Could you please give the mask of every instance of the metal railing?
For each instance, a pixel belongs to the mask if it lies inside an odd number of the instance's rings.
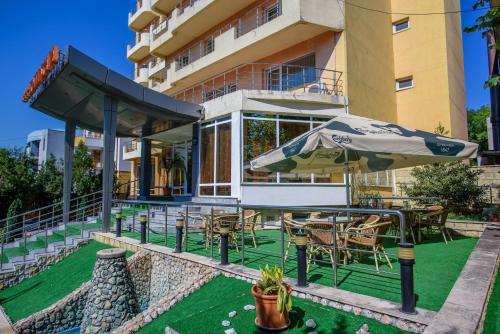
[[[198,103],[203,103],[235,91],[244,89],[251,90],[257,90],[303,92],[314,93],[324,95],[342,95],[342,72],[321,68],[294,65],[263,63],[246,63],[224,72],[179,92],[174,95],[176,99]]]
[[[65,246],[68,235],[68,228],[70,228],[73,236],[75,232],[79,233],[82,238],[86,229],[84,225],[88,223],[87,218],[91,216],[95,217],[101,212],[102,192],[96,192],[71,199],[70,206],[68,224],[64,223],[63,203],[60,202],[32,210],[0,220],[0,225],[4,229],[0,233],[0,259],[3,259],[5,252],[5,246],[12,242],[18,242],[23,254],[24,261],[29,252],[28,239],[41,237],[46,251],[49,244],[50,233],[59,231],[62,235],[62,241]],[[3,270],[3,261],[0,261],[0,270]],[[63,226],[63,230],[57,230],[58,226]],[[81,231],[77,232],[78,228]]]
[[[217,222],[227,222],[231,224],[230,241],[230,262],[244,265],[248,262],[252,265],[276,264],[292,276],[295,269],[295,247],[293,239],[297,232],[304,232],[311,236],[319,230],[323,235],[308,244],[310,259],[311,275],[321,274],[325,279],[332,280],[332,285],[337,287],[340,281],[354,271],[386,278],[399,280],[400,274],[392,270],[392,264],[397,261],[397,254],[378,249],[375,256],[384,259],[377,262],[377,266],[357,265],[352,262],[352,256],[374,255],[373,249],[344,242],[348,237],[358,239],[362,237],[376,239],[377,247],[383,247],[384,240],[392,241],[394,245],[406,242],[406,228],[404,215],[400,211],[379,209],[316,207],[301,207],[252,205],[209,203],[187,202],[127,201],[116,200],[113,207],[127,210],[127,217],[122,223],[122,235],[139,239],[140,226],[139,222],[141,214],[148,216],[146,241],[174,248],[175,244],[175,227],[177,219],[184,219],[184,233],[183,250],[217,259],[219,258],[219,236]],[[385,232],[378,234],[368,228],[364,230],[349,229],[366,220],[369,215],[377,216],[385,225]],[[275,221],[264,221],[262,214],[253,222],[246,218],[265,210],[273,210],[277,216]],[[325,216],[321,218],[306,219],[311,214],[319,211]],[[344,262],[343,256],[348,257]]]
[[[175,69],[179,70],[188,65],[198,60],[215,51],[215,38],[228,31],[234,27],[234,38],[236,39],[257,28],[273,20],[282,14],[281,0],[269,0],[250,9],[242,15],[219,27],[206,34],[200,39],[192,43],[177,53],[173,58],[175,62]],[[158,32],[159,36],[165,29]]]
[[[160,21],[159,22],[152,25],[151,28],[151,32],[152,40],[155,40],[162,34],[166,31],[168,30],[168,23],[169,19],[167,16]]]
[[[148,41],[150,36],[149,32],[142,32],[136,34],[136,38],[128,44],[128,48],[127,49],[128,51],[132,50],[135,46],[139,45],[140,43],[144,41]]]

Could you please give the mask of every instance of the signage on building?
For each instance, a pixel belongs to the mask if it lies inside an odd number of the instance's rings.
[[[23,102],[27,102],[35,93],[39,87],[49,75],[54,68],[59,62],[59,46],[54,46],[47,56],[45,60],[30,82],[24,93],[22,100]]]

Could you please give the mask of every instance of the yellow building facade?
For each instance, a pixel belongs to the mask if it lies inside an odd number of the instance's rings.
[[[244,202],[254,200],[252,179],[245,170],[246,134],[245,119],[259,120],[274,117],[277,125],[294,121],[303,123],[288,128],[286,136],[278,134],[267,149],[276,146],[291,135],[297,135],[338,114],[346,112],[433,132],[440,124],[450,131],[450,136],[467,139],[461,25],[459,0],[348,0],[139,0],[135,11],[129,14],[129,27],[136,32],[136,39],[127,49],[127,58],[135,63],[135,81],[161,93],[204,105],[205,116],[200,126],[223,119],[230,128],[232,142],[224,147],[231,150],[230,159],[214,157],[215,174],[229,168],[220,184],[211,177],[204,183],[204,152],[199,155],[199,171],[196,167],[192,173],[199,174],[197,182],[184,181],[184,195],[189,187],[192,196],[202,196],[206,187],[213,187],[204,195],[217,197],[217,189],[225,189],[220,196],[234,197]],[[154,176],[151,194],[165,195],[181,193],[182,180],[172,181],[182,175],[189,176],[188,162],[181,173],[165,167],[174,161],[174,152],[162,167],[162,140],[171,145],[182,146],[186,157],[191,150],[189,137],[197,135],[187,132],[178,137],[169,134],[153,138]],[[265,183],[265,191],[275,197],[281,195],[270,184],[286,180],[288,187],[310,184],[312,190],[320,180],[331,186],[331,190],[317,189],[318,197],[342,198],[336,194],[343,185],[338,176],[278,177],[256,179]],[[395,181],[392,173],[364,179],[377,181],[375,185],[388,194],[395,190]],[[130,145],[123,155],[134,163],[131,176],[136,176],[139,162],[138,145]],[[176,148],[172,146],[168,151],[175,152]]]

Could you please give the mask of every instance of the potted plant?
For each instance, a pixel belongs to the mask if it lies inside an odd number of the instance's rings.
[[[256,318],[255,322],[257,326],[265,330],[284,330],[290,325],[289,314],[292,307],[291,291],[291,287],[283,282],[283,274],[281,269],[276,266],[272,268],[266,265],[264,269],[259,269],[262,279],[257,281],[251,290],[254,297],[256,309]]]

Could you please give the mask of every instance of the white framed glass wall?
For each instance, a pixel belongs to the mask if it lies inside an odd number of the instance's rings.
[[[200,171],[199,196],[222,197],[231,197],[231,116],[228,116],[200,124]]]
[[[318,117],[310,117],[270,114],[243,113],[242,122],[242,184],[274,184],[303,185],[318,184],[343,185],[345,182],[343,173],[327,173],[323,174],[313,173],[272,173],[250,170],[250,161],[262,154],[285,143],[310,130],[330,120],[330,118]]]

